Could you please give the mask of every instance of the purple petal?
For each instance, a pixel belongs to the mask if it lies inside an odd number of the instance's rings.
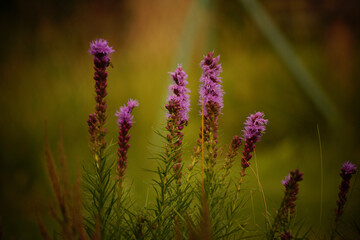
[[[357,172],[357,168],[356,165],[348,161],[349,162],[345,162],[343,165],[341,170],[346,174],[355,174]]]
[[[134,100],[130,99],[127,104],[128,105],[124,105],[116,112],[115,116],[119,117],[117,122],[119,126],[126,122],[132,125],[133,121],[132,123],[133,116],[131,115],[132,109],[139,106],[139,104],[137,100]]]

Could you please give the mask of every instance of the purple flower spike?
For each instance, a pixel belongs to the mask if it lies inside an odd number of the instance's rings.
[[[297,196],[299,192],[299,182],[303,180],[303,174],[297,169],[294,171],[290,171],[290,175],[286,176],[282,183],[285,187],[285,195],[275,217],[274,222],[268,234],[269,234],[268,239],[279,239],[275,236],[282,231],[285,231],[281,234],[280,238],[286,240],[288,239],[292,239],[291,233],[287,230],[289,226],[289,220],[293,217],[295,210],[296,205],[295,202],[297,200]]]
[[[284,215],[288,213],[290,211],[291,216],[294,213],[296,204],[295,203],[296,198],[297,200],[297,195],[299,191],[299,187],[298,182],[302,180],[303,180],[303,175],[297,168],[295,171],[291,171],[289,175],[285,177],[285,182],[284,180],[283,184],[285,187],[285,195],[283,208],[284,212],[283,213]]]
[[[89,128],[89,132],[91,135],[92,151],[97,162],[101,159],[103,159],[105,149],[107,145],[105,138],[106,131],[105,126],[106,121],[107,117],[106,112],[107,106],[107,102],[105,98],[107,95],[107,78],[108,74],[106,71],[109,65],[110,61],[110,54],[115,50],[108,46],[108,42],[102,39],[98,39],[90,43],[89,53],[94,56],[93,60],[95,73],[93,78],[95,81],[95,92],[96,94],[95,99],[96,103],[95,108],[95,113],[90,115],[88,121]]]
[[[188,93],[190,93],[190,90],[185,86],[188,84],[187,80],[186,80],[188,76],[183,70],[181,65],[178,65],[178,68],[172,73],[170,73],[171,77],[175,84],[173,84],[169,86],[169,90],[170,94],[169,93],[168,100],[169,104],[173,103],[173,104],[177,105],[178,104],[180,108],[179,113],[180,117],[180,121],[187,122],[189,118],[190,104],[190,97]],[[172,114],[171,113],[167,113],[167,117],[168,117]]]
[[[127,104],[121,107],[120,107],[119,111],[116,112],[115,116],[119,117],[117,123],[119,127],[118,146],[119,144],[118,153],[118,161],[117,172],[119,176],[119,183],[120,187],[121,187],[124,177],[126,168],[127,166],[127,152],[130,146],[130,144],[128,143],[130,139],[130,135],[128,133],[130,129],[133,125],[133,115],[131,115],[132,111],[134,108],[139,106],[138,100],[134,100],[130,99]]]
[[[191,91],[185,86],[188,84],[187,80],[187,74],[183,70],[181,65],[178,65],[177,69],[172,73],[170,73],[172,80],[175,83],[169,86],[169,93],[166,106],[167,112],[167,121],[166,130],[168,131],[166,148],[167,164],[172,158],[173,167],[173,171],[178,184],[181,184],[182,168],[182,142],[184,134],[182,132],[183,128],[187,125],[189,117],[190,103],[190,97],[188,93]]]
[[[254,139],[256,142],[259,141],[266,129],[266,126],[269,120],[265,119],[264,120],[265,114],[261,112],[257,112],[254,114],[249,115],[244,123],[246,126],[245,125],[245,130],[243,130],[243,140],[252,139]]]
[[[344,206],[347,200],[347,194],[350,188],[350,181],[352,177],[352,175],[356,173],[357,171],[357,167],[352,163],[348,161],[343,164],[341,170],[340,175],[342,179],[342,181],[339,187],[339,191],[338,195],[339,199],[337,201],[337,209],[335,209],[336,214],[335,221],[335,228],[333,229],[336,229],[338,223],[340,218],[344,211]]]
[[[265,114],[261,112],[257,112],[254,114],[249,115],[244,123],[245,124],[245,128],[243,131],[243,138],[242,138],[245,142],[244,150],[243,152],[243,156],[241,160],[241,162],[243,169],[241,173],[241,177],[245,175],[245,169],[250,166],[249,162],[252,157],[252,152],[254,151],[255,147],[255,143],[258,142],[265,132],[268,121],[269,120],[265,119],[264,120]]]
[[[222,71],[221,63],[219,64],[220,55],[214,58],[214,52],[209,52],[204,58],[201,62],[201,66],[203,70],[203,73],[200,79],[201,84],[199,92],[200,95],[199,104],[203,109],[205,117],[208,113],[208,108],[207,110],[208,105],[215,105],[217,109],[217,114],[220,114],[222,109],[224,105],[223,102],[223,98],[224,92],[222,88],[222,81],[219,76]]]
[[[95,57],[96,57],[105,62],[109,62],[111,52],[112,53],[116,51],[111,47],[109,46],[107,40],[101,39],[97,39],[90,43],[90,46],[89,53]]]
[[[116,112],[115,116],[119,117],[117,123],[120,128],[124,123],[126,123],[132,126],[132,122],[133,116],[131,115],[132,109],[139,106],[139,104],[137,100],[134,100],[130,99],[127,104],[127,105],[120,107],[119,111]]]
[[[204,156],[205,170],[209,180],[214,177],[215,171],[216,160],[218,153],[217,142],[218,118],[224,106],[223,99],[224,92],[222,88],[220,74],[222,70],[221,64],[219,64],[220,55],[214,58],[214,52],[210,52],[205,56],[200,65],[202,68],[203,72],[200,79],[201,84],[199,90],[199,104],[201,107],[200,113],[203,117],[202,127],[200,129],[199,139],[197,141],[198,146],[195,149],[194,155],[196,159],[195,164],[198,160],[204,148],[207,152]],[[203,143],[205,147],[201,147]]]

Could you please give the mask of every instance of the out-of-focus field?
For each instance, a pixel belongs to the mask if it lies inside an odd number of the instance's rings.
[[[135,117],[126,179],[139,206],[143,206],[148,192],[152,197],[151,174],[143,170],[155,167],[155,161],[150,159],[156,151],[150,143],[160,143],[153,131],[164,127],[166,89],[170,81],[168,72],[174,71],[178,63],[182,63],[189,76],[192,108],[189,126],[185,129],[185,161],[189,159],[199,131],[200,123],[197,93],[201,71],[199,64],[203,55],[212,50],[221,55],[223,85],[226,93],[224,111],[220,121],[220,142],[226,149],[234,134],[240,135],[246,116],[255,111],[264,111],[269,121],[268,130],[256,150],[257,166],[270,213],[274,213],[280,203],[283,193],[280,182],[291,169],[299,168],[304,174],[304,181],[300,183],[297,219],[303,219],[316,228],[320,223],[321,189],[320,149],[317,126],[320,130],[324,168],[323,209],[322,228],[327,227],[332,221],[340,178],[338,174],[342,163],[349,160],[360,165],[359,137],[359,48],[360,20],[356,11],[359,7],[358,1],[348,1],[347,5],[337,1],[320,1],[314,4],[311,0],[285,1],[261,1],[273,20],[291,44],[295,52],[338,110],[343,120],[340,125],[330,126],[313,102],[298,85],[294,76],[239,1],[177,1],[145,0],[96,2],[92,1],[37,1],[9,1],[1,10],[0,102],[1,106],[0,137],[0,215],[5,238],[35,239],[39,237],[35,221],[35,205],[40,206],[39,212],[46,214],[51,193],[43,164],[43,148],[45,127],[55,154],[61,125],[72,178],[78,161],[91,161],[88,144],[87,116],[94,111],[94,99],[92,57],[87,53],[91,39],[106,38],[116,51],[112,58],[113,68],[109,68],[108,87],[108,141],[115,141],[117,132],[115,111],[131,97],[140,101],[140,108],[134,110]],[[343,218],[351,225],[359,212],[359,178],[352,182],[351,196]],[[261,226],[265,222],[262,195],[255,190],[253,202],[256,214],[252,220]],[[257,189],[257,181],[250,170],[246,183],[249,189]],[[233,171],[235,179],[239,166]]]

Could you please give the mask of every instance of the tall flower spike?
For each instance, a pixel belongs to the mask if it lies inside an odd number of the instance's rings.
[[[347,200],[347,196],[346,196],[350,188],[350,181],[352,177],[352,175],[356,173],[357,171],[357,167],[352,163],[348,161],[348,162],[343,163],[340,174],[342,181],[339,187],[339,191],[338,195],[339,199],[337,201],[337,207],[335,210],[336,214],[335,221],[335,229],[344,210],[344,206]]]
[[[170,158],[173,163],[173,170],[178,183],[180,183],[181,176],[182,162],[182,147],[182,143],[183,135],[182,131],[183,127],[187,124],[189,118],[190,102],[190,98],[189,94],[190,90],[186,88],[187,83],[187,75],[182,68],[180,64],[174,72],[170,74],[174,84],[169,86],[169,94],[167,103],[165,107],[168,110],[167,115],[167,123],[166,128],[168,132],[167,137],[166,152],[167,160],[169,165]]]
[[[204,116],[208,115],[208,111],[207,106],[212,105],[217,108],[217,114],[221,114],[221,111],[224,105],[223,102],[223,98],[224,92],[222,88],[222,81],[220,76],[219,76],[222,71],[222,66],[218,63],[220,59],[220,55],[214,58],[214,52],[209,52],[204,58],[201,62],[201,66],[203,70],[203,73],[200,79],[201,84],[199,92],[200,96],[199,103],[200,106],[203,106],[204,110]],[[202,111],[199,112],[202,114]]]
[[[297,168],[295,171],[291,171],[289,175],[285,177],[285,180],[281,182],[285,187],[285,192],[284,205],[283,207],[285,208],[284,211],[286,213],[290,212],[290,214],[293,214],[295,210],[295,205],[296,207],[295,200],[297,199],[297,195],[299,190],[298,183],[299,181],[303,180],[302,175],[303,175]]]
[[[95,91],[96,95],[95,98],[96,102],[95,113],[89,115],[88,123],[89,127],[89,131],[91,135],[91,140],[93,144],[93,153],[98,164],[104,156],[102,155],[107,144],[105,138],[106,130],[104,127],[107,118],[106,114],[106,110],[107,106],[105,96],[106,98],[107,93],[106,89],[107,85],[107,74],[106,70],[110,62],[110,54],[114,52],[113,48],[108,46],[108,42],[102,39],[98,39],[90,43],[89,53],[94,56],[94,68],[95,72],[93,77],[95,81]]]
[[[195,164],[197,163],[203,150],[204,152],[204,171],[206,178],[207,184],[209,188],[213,181],[213,177],[215,176],[214,167],[216,163],[217,153],[217,141],[218,119],[224,105],[223,102],[223,98],[224,92],[222,88],[222,81],[219,75],[222,71],[222,67],[219,63],[220,56],[214,57],[214,52],[210,52],[205,56],[200,65],[203,71],[200,80],[201,83],[199,91],[200,98],[199,99],[199,104],[201,107],[200,113],[203,117],[202,127],[200,129],[199,139],[197,141],[194,154],[193,161],[189,169],[192,169]]]
[[[268,121],[267,119],[264,119],[265,115],[261,112],[257,112],[254,114],[249,115],[244,123],[245,124],[245,128],[243,131],[243,136],[242,138],[245,142],[244,150],[243,152],[243,156],[241,160],[242,167],[243,169],[241,175],[244,176],[245,174],[245,169],[250,166],[249,162],[252,157],[252,152],[254,151],[255,147],[255,143],[259,141],[265,132]]]
[[[111,188],[106,188],[106,180],[109,175],[108,167],[106,161],[105,151],[107,144],[105,137],[107,131],[106,131],[105,126],[107,117],[106,112],[107,106],[105,97],[108,95],[106,90],[108,73],[106,71],[110,63],[110,54],[115,50],[108,46],[108,42],[102,39],[98,39],[90,43],[89,53],[93,55],[94,69],[95,71],[93,79],[95,80],[95,98],[96,104],[94,113],[89,115],[88,123],[91,143],[91,150],[95,163],[94,165],[96,174],[93,174],[95,178],[88,182],[91,186],[91,190],[89,187],[89,193],[93,196],[91,197],[93,206],[97,206],[89,214],[89,221],[91,221],[93,225],[99,226],[99,234],[104,232],[104,224],[106,221],[107,216],[105,213],[105,208],[109,199]],[[94,229],[90,231],[95,231]]]
[[[271,228],[269,232],[269,239],[276,239],[275,236],[277,233],[282,232],[281,239],[291,239],[290,231],[289,233],[288,228],[288,220],[292,218],[295,211],[295,206],[296,206],[295,202],[297,198],[297,195],[299,191],[299,186],[298,182],[303,180],[303,175],[297,168],[295,171],[291,171],[289,175],[285,177],[285,180],[281,181],[285,188],[285,195],[279,209],[278,210]]]
[[[189,118],[190,104],[190,97],[188,93],[190,93],[190,90],[186,87],[188,83],[187,79],[188,75],[183,70],[181,65],[178,65],[178,68],[172,73],[170,73],[172,79],[174,83],[174,84],[170,85],[169,88],[168,103],[170,104],[177,101],[180,107],[179,113],[180,117],[180,121],[187,122]],[[167,116],[168,117],[172,114],[168,112]]]
[[[119,177],[119,181],[120,187],[121,188],[125,173],[125,172],[127,165],[127,152],[130,146],[129,141],[131,136],[128,133],[130,129],[133,125],[133,118],[132,111],[134,108],[139,106],[138,100],[134,100],[130,99],[127,104],[121,107],[120,107],[119,111],[116,112],[115,116],[119,117],[118,118],[117,125],[118,123],[119,129],[118,144],[119,146],[117,154],[118,154],[118,159],[117,172]]]

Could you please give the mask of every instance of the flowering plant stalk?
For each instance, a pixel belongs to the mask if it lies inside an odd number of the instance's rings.
[[[260,140],[264,133],[265,132],[268,121],[267,119],[264,119],[265,114],[261,112],[257,112],[254,114],[250,114],[252,115],[248,116],[244,124],[245,124],[245,128],[243,131],[243,135],[242,140],[246,142],[245,143],[243,152],[243,156],[241,160],[241,161],[242,170],[240,174],[239,187],[238,186],[239,190],[242,183],[243,179],[245,175],[245,170],[250,166],[250,162],[249,162],[252,157],[252,152],[254,152],[255,148],[255,144]]]
[[[107,117],[106,112],[107,106],[107,102],[105,98],[107,94],[107,78],[108,74],[106,71],[110,63],[111,55],[114,51],[112,47],[109,46],[107,40],[99,39],[90,43],[89,53],[93,56],[94,67],[95,93],[96,93],[95,100],[96,104],[95,109],[95,113],[89,115],[88,123],[91,143],[91,150],[94,160],[91,164],[93,168],[86,171],[85,178],[87,193],[90,200],[89,205],[84,205],[90,216],[87,220],[87,227],[86,229],[90,236],[95,235],[104,238],[107,233],[107,223],[111,214],[111,209],[115,201],[113,193],[114,191],[115,185],[111,183],[111,165],[107,162],[107,158],[105,151],[107,147],[107,143],[105,138],[106,132],[105,124]]]
[[[99,166],[99,162],[103,160],[104,154],[105,149],[107,144],[105,138],[106,131],[105,126],[107,116],[106,111],[107,106],[105,96],[106,98],[107,93],[106,89],[107,85],[107,78],[108,74],[106,70],[110,63],[111,54],[115,51],[109,46],[107,41],[102,39],[98,39],[90,43],[90,47],[89,52],[93,56],[94,66],[95,94],[96,92],[95,100],[96,102],[95,113],[89,115],[88,126],[89,124],[89,132],[91,136],[92,148],[92,152],[97,163]]]
[[[157,186],[157,204],[154,210],[156,218],[152,224],[157,226],[153,234],[158,237],[163,239],[168,238],[168,234],[174,231],[170,219],[174,219],[177,214],[176,212],[182,212],[190,205],[190,195],[185,196],[185,193],[188,189],[188,185],[181,188],[182,170],[182,144],[184,135],[182,132],[183,128],[188,124],[190,107],[190,99],[189,94],[190,90],[186,87],[188,83],[187,80],[187,75],[180,64],[177,69],[172,73],[170,73],[173,84],[169,85],[169,94],[165,107],[167,111],[166,115],[167,121],[165,129],[166,129],[166,136],[160,135],[164,138],[166,142],[163,155],[159,159],[159,164],[157,172],[159,180],[155,182]]]
[[[179,65],[175,72],[171,73],[171,77],[174,83],[168,87],[171,94],[168,97],[168,102],[165,107],[168,111],[167,116],[167,122],[166,129],[168,132],[167,136],[166,153],[168,160],[173,162],[173,169],[177,183],[180,184],[182,175],[181,171],[182,167],[182,143],[184,134],[182,132],[183,129],[188,123],[190,107],[190,98],[189,94],[190,90],[185,86],[188,84],[187,80],[187,74],[183,71],[181,66]]]
[[[357,173],[357,167],[352,163],[348,161],[348,162],[343,163],[340,173],[342,180],[341,184],[339,186],[339,190],[338,196],[339,198],[336,203],[337,203],[337,207],[335,210],[335,220],[333,229],[331,237],[331,239],[334,239],[336,233],[340,218],[342,215],[344,211],[344,207],[347,200],[347,194],[350,188],[350,181],[353,175]]]
[[[295,171],[291,171],[289,175],[285,177],[285,180],[282,180],[282,184],[285,188],[285,195],[279,209],[278,209],[273,223],[268,234],[268,239],[274,239],[279,232],[282,232],[281,237],[285,239],[291,239],[291,235],[288,229],[289,225],[289,221],[292,218],[295,211],[295,206],[296,206],[295,202],[297,198],[297,195],[299,191],[299,187],[298,182],[304,179],[302,177],[303,174],[297,169]]]
[[[214,181],[215,174],[214,170],[215,168],[218,148],[217,145],[218,118],[221,113],[223,106],[223,98],[224,92],[222,88],[222,81],[220,75],[222,68],[221,64],[219,64],[220,56],[214,57],[214,52],[209,52],[200,63],[203,71],[202,75],[200,79],[201,85],[199,91],[200,96],[199,101],[201,108],[200,114],[202,115],[203,123],[200,129],[199,139],[197,140],[198,146],[195,150],[195,159],[199,159],[201,152],[204,156],[204,161],[203,165],[204,171],[204,186],[207,195],[214,191],[212,184]]]
[[[218,120],[223,108],[223,98],[224,92],[222,88],[222,82],[220,75],[222,68],[219,62],[220,56],[214,57],[214,52],[209,52],[200,63],[203,71],[200,81],[201,83],[199,93],[199,104],[201,108],[200,113],[202,117],[202,124],[193,157],[192,163],[189,167],[190,173],[201,157],[202,161],[202,192],[198,194],[198,202],[202,204],[206,203],[209,211],[209,218],[206,222],[211,225],[211,230],[213,238],[225,238],[235,233],[241,233],[241,226],[238,222],[241,218],[240,214],[241,206],[239,201],[234,204],[235,198],[235,193],[230,181],[226,182],[225,179],[229,173],[241,144],[241,139],[237,136],[234,137],[229,147],[229,151],[225,159],[225,164],[221,166],[217,166],[218,150]]]
[[[250,159],[252,158],[252,154],[255,150],[255,145],[261,138],[265,132],[268,120],[264,118],[265,114],[261,112],[257,112],[254,114],[250,114],[244,123],[245,126],[243,131],[242,129],[243,134],[242,138],[239,138],[237,140],[234,144],[240,144],[240,139],[241,139],[245,142],[244,146],[243,155],[241,159],[241,165],[242,169],[240,175],[239,182],[237,183],[236,196],[233,207],[234,209],[238,201],[239,195],[245,174],[245,170],[250,166]]]
[[[117,123],[119,128],[118,141],[118,149],[117,153],[118,157],[117,168],[117,172],[119,179],[119,191],[121,191],[122,185],[124,178],[125,172],[127,165],[127,159],[128,157],[127,152],[130,146],[129,142],[131,135],[127,134],[133,125],[133,115],[130,114],[134,108],[139,106],[139,101],[130,99],[126,105],[120,107],[119,111],[114,115],[118,117]]]

